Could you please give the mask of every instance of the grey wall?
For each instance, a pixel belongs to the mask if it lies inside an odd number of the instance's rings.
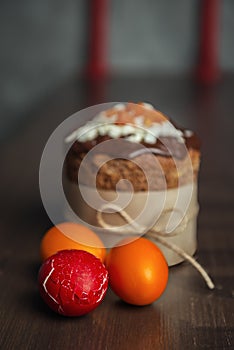
[[[112,37],[110,55],[113,68],[118,71],[152,71],[181,72],[189,70],[194,64],[196,59],[198,31],[198,0],[166,0],[149,1],[135,0],[123,1],[113,1],[112,12],[111,39]]]
[[[198,52],[198,47],[200,12],[199,13],[201,0],[144,0],[118,0],[112,1],[111,36],[111,45],[110,56],[112,67],[117,71],[139,72],[139,70],[145,72],[149,71],[179,73],[191,71],[196,63]],[[220,65],[224,71],[230,71],[234,72],[234,0],[221,0],[220,29]]]
[[[221,22],[221,27],[220,50],[220,59],[222,68],[226,71],[229,71],[234,72],[234,1],[232,0],[223,0],[223,4]]]
[[[0,138],[19,117],[65,80],[83,69],[86,57],[88,20],[87,11],[88,0],[1,0],[0,5],[0,100]],[[118,74],[129,74],[154,72],[184,73],[193,69],[197,56],[198,40],[199,6],[200,0],[113,0],[109,2],[111,14],[109,35],[110,41],[110,48],[109,57],[112,70]],[[234,71],[234,0],[223,0],[222,15],[220,62],[224,70]]]
[[[0,45],[1,49],[0,56],[0,140],[12,125],[17,126],[21,116],[29,110],[35,104],[39,102],[72,74],[77,74],[77,70],[84,64],[85,56],[86,36],[85,34],[87,22],[86,18],[87,14],[85,1],[79,0],[5,0],[0,2]]]

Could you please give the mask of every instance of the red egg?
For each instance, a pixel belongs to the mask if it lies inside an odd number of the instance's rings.
[[[62,250],[48,258],[42,265],[39,271],[38,279],[39,285],[39,290],[42,298],[50,308],[56,312],[65,316],[81,316],[95,309],[102,301],[106,293],[108,285],[108,273],[105,267],[100,260],[90,253],[80,250]]]

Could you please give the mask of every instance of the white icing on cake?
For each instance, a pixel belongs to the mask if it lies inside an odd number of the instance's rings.
[[[134,124],[115,124],[119,115],[114,113],[110,116],[106,115],[105,110],[97,115],[90,121],[70,134],[65,140],[66,143],[74,142],[76,139],[80,142],[84,142],[93,140],[99,135],[103,136],[107,135],[113,139],[122,137],[128,141],[140,143],[141,142],[145,142],[149,144],[153,144],[161,137],[175,137],[178,142],[184,143],[183,132],[177,129],[170,121],[166,119],[162,122],[153,122],[148,126],[144,125],[145,120],[144,116],[140,115],[134,117]],[[118,111],[124,111],[126,107],[124,104],[120,103],[112,107]],[[145,109],[154,110],[153,106],[147,103],[143,103],[142,105]],[[188,129],[187,134],[191,133]]]

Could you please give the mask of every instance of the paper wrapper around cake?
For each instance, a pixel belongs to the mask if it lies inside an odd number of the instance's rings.
[[[100,196],[107,201],[113,201],[116,197],[115,185],[118,180],[124,174],[132,182],[134,190],[131,201],[124,209],[134,220],[139,215],[147,202],[147,208],[144,212],[144,217],[139,220],[141,225],[149,225],[153,220],[159,216],[162,209],[162,214],[158,221],[159,225],[156,224],[156,229],[160,226],[165,228],[167,222],[172,208],[180,216],[184,209],[184,202],[176,203],[179,189],[182,200],[188,201],[188,197],[191,197],[185,213],[186,224],[186,228],[176,236],[167,238],[168,241],[177,245],[190,255],[194,254],[196,250],[197,244],[196,234],[198,206],[197,197],[197,177],[199,166],[199,161],[200,155],[198,151],[190,150],[186,158],[180,161],[180,174],[178,174],[172,159],[163,157],[158,157],[160,163],[165,173],[167,188],[164,208],[158,206],[163,200],[166,191],[161,190],[162,181],[159,175],[149,191],[145,188],[146,184],[144,178],[138,169],[134,169],[136,166],[127,160],[124,162],[120,160],[110,160],[111,164],[105,163],[98,173],[97,178],[97,185]],[[94,226],[98,226],[96,211],[93,207],[99,208],[102,202],[98,203],[98,197],[95,203],[91,206],[83,199],[81,191],[86,193],[86,199],[89,198],[93,203],[95,199],[95,188],[90,186],[92,175],[88,169],[82,184],[78,185],[72,175],[77,174],[77,170],[72,170],[68,154],[64,182],[64,187],[67,198],[71,208],[82,220]],[[167,260],[169,266],[177,264],[184,260],[171,250],[157,243],[161,249]],[[104,214],[104,217],[109,224],[119,226],[125,224],[118,214]],[[107,233],[103,234],[101,228],[99,233],[107,246],[109,245]],[[69,206],[66,209],[66,217],[69,221],[73,216]],[[193,173],[193,178],[187,170],[188,165],[192,161]],[[120,196],[128,197],[130,193],[123,188]],[[116,243],[121,239],[122,234],[116,233]],[[178,190],[178,176],[180,176],[180,186]],[[177,229],[183,225],[184,221],[182,221]],[[110,240],[113,244],[113,233]],[[98,163],[97,158],[93,162]],[[79,162],[76,157],[77,166]],[[180,219],[177,215],[176,220]]]

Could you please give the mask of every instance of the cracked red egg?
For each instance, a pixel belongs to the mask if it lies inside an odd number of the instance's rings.
[[[105,267],[100,260],[90,253],[80,250],[62,250],[48,258],[41,266],[38,276],[39,290],[42,298],[49,307],[56,312],[65,316],[80,316],[86,314],[96,308],[102,301],[106,293],[108,285],[108,273]]]

